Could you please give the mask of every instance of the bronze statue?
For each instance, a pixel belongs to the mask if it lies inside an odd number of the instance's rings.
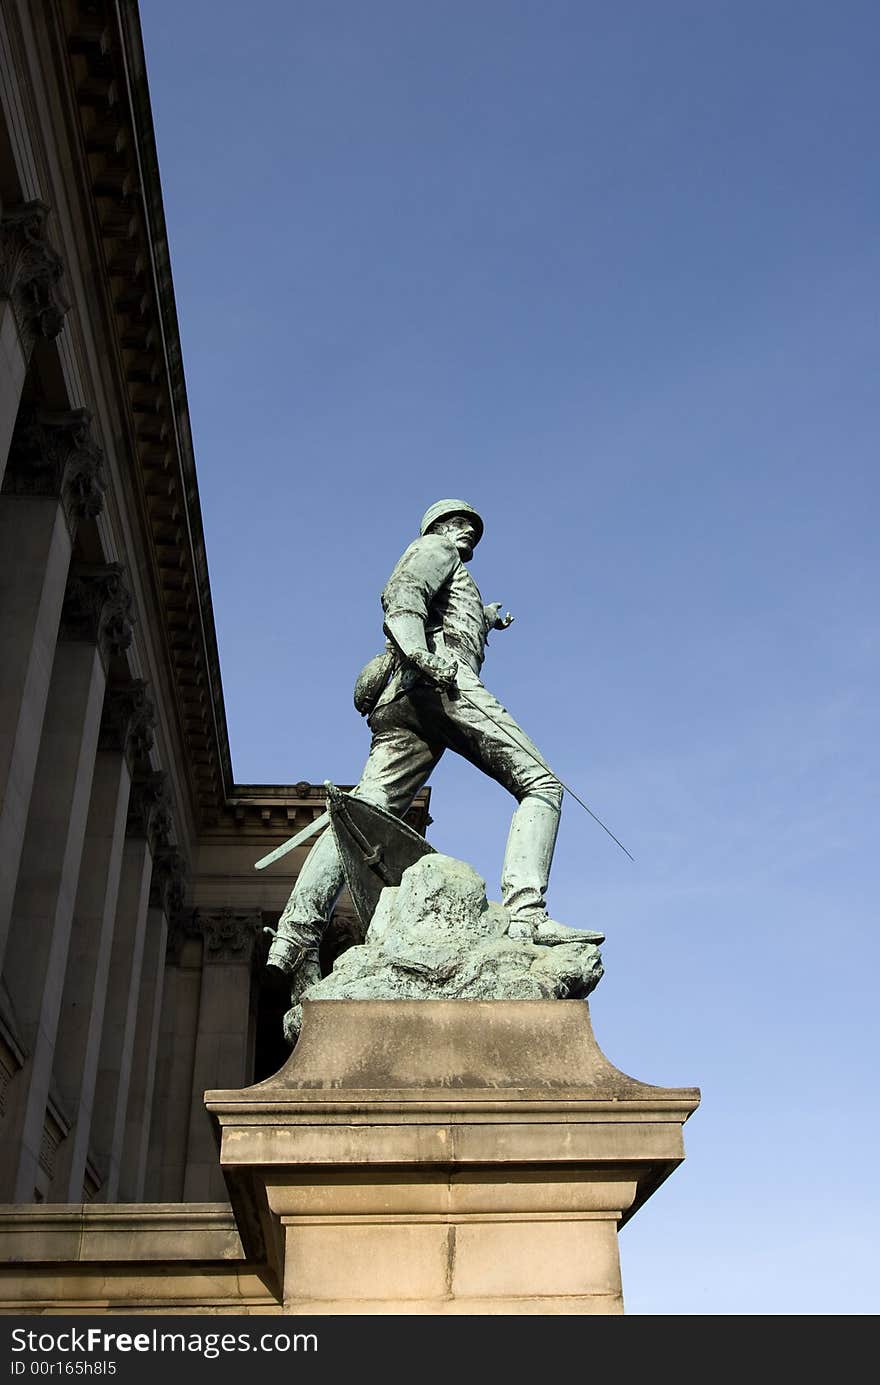
[[[509,916],[508,936],[513,939],[550,943],[572,935],[547,917],[545,897],[559,822],[563,787],[535,746],[480,679],[489,631],[507,629],[514,618],[496,602],[485,605],[467,566],[484,531],[483,520],[471,504],[455,498],[433,504],[422,518],[419,537],[403,552],[382,593],[386,651],[363,670],[355,690],[356,704],[367,718],[372,734],[371,750],[354,795],[402,817],[446,750],[451,748],[509,790],[516,799],[502,870],[502,903]],[[327,830],[310,851],[284,910],[270,948],[268,963],[291,977],[293,1002],[320,977],[317,949],[344,883],[342,863],[333,832]]]

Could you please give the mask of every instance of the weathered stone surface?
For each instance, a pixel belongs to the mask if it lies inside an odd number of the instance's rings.
[[[331,974],[307,989],[303,997],[310,1000],[525,1000],[586,998],[602,977],[603,968],[595,934],[560,929],[555,936],[571,938],[553,945],[516,941],[506,935],[511,916],[500,904],[487,901],[484,881],[470,865],[438,853],[426,856],[404,872],[400,887],[384,889],[363,945],[351,947],[338,959]],[[294,1005],[285,1018],[285,1033],[294,1043],[302,1023],[301,1005]]]
[[[208,1091],[204,1100],[221,1133],[220,1158],[248,1263],[266,1264],[287,1314],[552,1315],[616,1315],[623,1311],[616,1231],[678,1166],[684,1155],[682,1126],[699,1102],[698,1090],[653,1087],[618,1071],[598,1047],[591,1028],[587,1001],[305,1001],[302,1038],[284,1067],[270,1079],[242,1090]]]

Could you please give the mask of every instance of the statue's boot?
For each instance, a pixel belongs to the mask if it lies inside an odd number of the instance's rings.
[[[512,938],[529,941],[535,940],[536,929],[542,924],[549,925],[545,897],[558,829],[562,789],[557,787],[530,792],[521,800],[513,816],[506,847],[501,879],[503,904],[512,917],[507,934]]]
[[[521,801],[512,820],[502,872],[502,902],[511,915],[508,931],[509,938],[546,945],[574,943],[597,945],[605,939],[600,932],[569,927],[548,917],[545,897],[556,839],[560,814],[561,788],[557,786],[533,791]]]
[[[574,943],[597,945],[605,941],[605,934],[596,931],[567,926],[545,916],[535,923],[532,941],[544,945],[556,945]]]
[[[300,924],[296,934],[276,932],[270,929],[266,930],[272,938],[266,966],[273,967],[289,978],[291,987],[291,1003],[296,1004],[307,989],[322,978],[319,960],[319,944],[323,929],[322,924],[308,926]]]
[[[327,830],[317,841],[307,856],[272,938],[267,963],[290,978],[292,1004],[296,1004],[307,989],[321,978],[318,949],[343,884],[343,869],[332,831]]]

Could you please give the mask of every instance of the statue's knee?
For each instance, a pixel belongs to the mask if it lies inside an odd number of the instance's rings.
[[[548,774],[545,779],[541,780],[531,791],[530,795],[543,801],[558,813],[561,809],[564,791],[562,786],[553,774]]]

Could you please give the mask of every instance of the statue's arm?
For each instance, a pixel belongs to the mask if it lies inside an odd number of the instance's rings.
[[[438,535],[427,535],[411,544],[395,567],[382,594],[385,632],[405,660],[434,682],[446,686],[454,684],[456,661],[431,653],[427,648],[426,623],[432,599],[452,574],[458,561],[458,554],[453,544]]]

